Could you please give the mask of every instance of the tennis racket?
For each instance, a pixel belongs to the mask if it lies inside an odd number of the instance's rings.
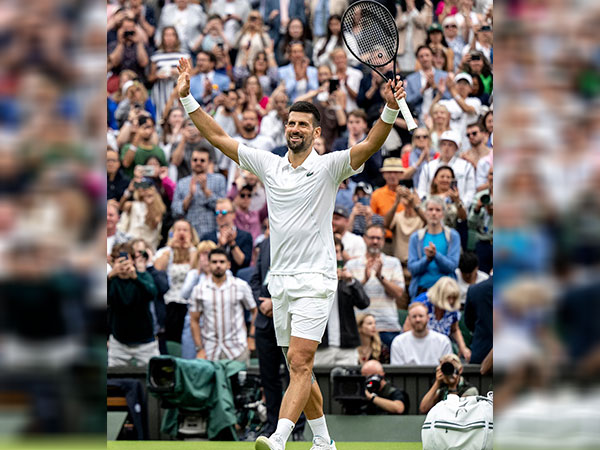
[[[376,72],[387,82],[388,78],[376,68],[382,67],[393,61],[394,81],[396,77],[396,63],[399,41],[398,31],[394,19],[388,9],[381,4],[371,0],[361,0],[348,7],[344,12],[341,22],[343,41],[353,56]],[[408,131],[418,128],[404,98],[398,101],[398,105],[403,118],[406,122]]]

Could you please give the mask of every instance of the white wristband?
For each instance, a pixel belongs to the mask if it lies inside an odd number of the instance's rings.
[[[381,120],[386,123],[389,124],[394,124],[396,119],[397,118],[400,111],[399,109],[393,109],[389,108],[386,104],[381,114]]]
[[[190,93],[188,96],[184,97],[180,97],[180,101],[183,106],[185,111],[189,114],[200,108],[199,104]]]

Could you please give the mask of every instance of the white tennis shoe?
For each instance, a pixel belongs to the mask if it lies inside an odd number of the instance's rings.
[[[258,437],[255,442],[255,450],[285,450],[285,443],[281,437],[281,436],[274,434],[268,438],[264,436]]]
[[[315,435],[312,442],[313,444],[310,450],[337,450],[335,443],[332,439],[329,444],[326,439],[322,437],[317,435],[316,437]]]

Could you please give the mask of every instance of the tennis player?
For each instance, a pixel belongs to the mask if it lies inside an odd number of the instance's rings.
[[[199,105],[190,94],[190,61],[182,58],[179,62],[177,87],[181,102],[193,122],[207,140],[242,168],[256,174],[265,186],[269,213],[271,244],[271,266],[267,285],[272,296],[274,322],[277,341],[286,357],[290,373],[290,383],[282,401],[277,429],[269,438],[263,436],[258,438],[255,445],[255,450],[283,450],[299,416],[304,411],[314,436],[311,450],[336,450],[335,444],[329,435],[322,407],[323,398],[312,372],[315,352],[324,332],[332,305],[337,284],[336,259],[331,221],[337,190],[343,180],[362,171],[364,162],[381,148],[399,113],[396,100],[406,96],[399,79],[394,94],[390,80],[385,87],[384,96],[387,103],[380,118],[372,128],[366,139],[347,150],[320,155],[313,149],[314,140],[321,135],[319,111],[309,102],[297,102],[291,106],[285,130],[288,151],[284,158],[260,149],[252,149],[230,137]]]

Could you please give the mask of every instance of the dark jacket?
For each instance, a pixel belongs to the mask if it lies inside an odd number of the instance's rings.
[[[239,266],[232,257],[231,253],[231,249],[228,245],[225,249],[231,262],[231,270],[234,276],[236,275],[238,270],[249,266],[251,261],[252,255],[253,240],[251,234],[243,230],[237,229],[237,236],[235,240],[236,244],[240,247],[245,256],[243,263]],[[213,231],[204,234],[201,238],[201,240],[209,240],[218,244],[217,231]]]
[[[166,271],[157,270],[154,266],[147,267],[147,272],[152,276],[157,290],[157,294],[154,301],[156,316],[159,328],[164,329],[165,325],[166,310],[166,306],[164,302],[164,295],[169,289],[169,283]]]
[[[270,238],[266,238],[258,247],[260,251],[255,267],[257,267],[249,283],[252,289],[255,301],[259,307],[262,302],[258,300],[261,297],[269,298],[272,296],[264,282],[266,276],[269,270],[270,264]],[[258,308],[258,313],[255,322],[255,327],[258,329],[265,330],[273,327],[273,319],[266,316],[261,312],[260,308]]]
[[[493,277],[490,277],[486,280],[468,288],[464,313],[465,323],[469,330],[473,331],[473,335],[471,345],[472,354],[470,363],[475,364],[480,364],[492,348],[493,344]]]
[[[340,329],[341,336],[340,339],[340,348],[357,348],[361,343],[354,312],[354,307],[362,310],[366,308],[370,305],[370,298],[367,296],[361,283],[354,279],[350,283],[340,280],[338,282],[338,288],[337,292],[338,298],[338,306]],[[328,331],[326,328],[320,347],[323,348],[328,346]]]
[[[118,172],[117,172],[113,181],[110,181],[107,176],[107,200],[114,199],[119,202],[124,192],[127,188],[130,182],[130,178],[126,175],[123,169],[119,168]]]

